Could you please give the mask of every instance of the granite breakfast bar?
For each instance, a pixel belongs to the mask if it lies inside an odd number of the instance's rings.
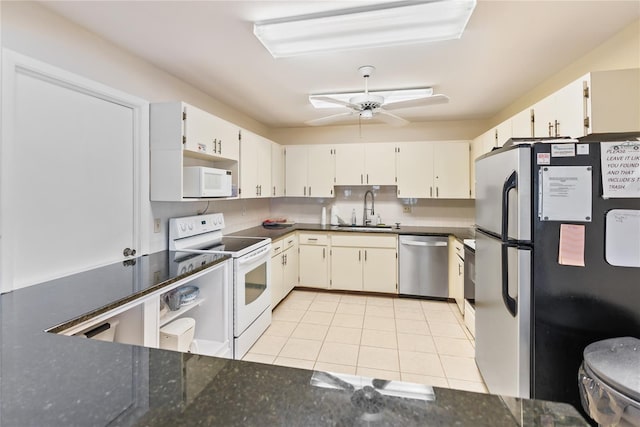
[[[411,425],[512,426],[587,425],[575,409],[565,404],[488,395],[434,387],[432,401],[389,396],[376,390],[370,394],[375,403],[356,401],[354,390],[317,387],[311,383],[312,371],[203,356],[60,335],[44,331],[52,327],[99,313],[163,288],[184,278],[171,273],[172,254],[165,251],[96,269],[10,292],[0,297],[1,330],[0,343],[0,426],[67,426],[146,425],[150,426],[203,425],[243,426],[292,425]],[[223,258],[200,268],[205,269],[227,260]]]

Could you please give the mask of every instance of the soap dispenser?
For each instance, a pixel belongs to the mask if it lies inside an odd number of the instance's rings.
[[[356,211],[355,209],[356,208],[352,209],[351,221],[351,225],[354,226],[356,225]]]

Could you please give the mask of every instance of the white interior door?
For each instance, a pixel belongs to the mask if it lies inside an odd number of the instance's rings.
[[[139,231],[141,195],[138,164],[142,140],[149,135],[140,131],[148,126],[148,103],[30,59],[5,51],[3,86],[2,195],[2,290],[6,291],[27,286],[80,271],[122,260],[124,248],[141,249]]]

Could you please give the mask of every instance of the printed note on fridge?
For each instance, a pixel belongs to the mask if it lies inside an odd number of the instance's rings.
[[[559,252],[559,257],[558,261],[560,265],[581,266],[585,266],[584,258],[585,236],[585,225],[565,224],[561,224],[560,229]]]

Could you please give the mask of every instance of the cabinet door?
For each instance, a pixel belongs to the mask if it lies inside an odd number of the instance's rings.
[[[335,149],[335,185],[359,185],[366,184],[365,180],[365,172],[364,168],[365,162],[365,144],[346,144],[342,145],[337,145]]]
[[[284,264],[283,266],[284,255],[281,253],[276,256],[272,257],[271,262],[271,309],[273,310],[281,300],[284,295]]]
[[[331,288],[334,289],[363,291],[363,286],[362,266],[363,264],[363,250],[359,248],[345,247],[333,247],[331,250]]]
[[[397,185],[397,196],[403,198],[424,198],[435,197],[435,192],[433,180],[433,144],[424,142],[415,142],[411,143],[401,143],[397,145],[398,151],[396,155]]]
[[[366,291],[392,293],[397,293],[397,266],[396,249],[386,248],[364,248],[363,289]]]
[[[216,155],[222,158],[237,161],[239,160],[239,154],[240,146],[239,141],[240,129],[239,127],[216,116],[212,116],[210,118],[214,131],[213,136],[217,141]]]
[[[299,245],[299,286],[321,288],[328,288],[328,250],[326,246]]]
[[[283,283],[283,291],[282,298],[286,297],[289,293],[298,283],[298,250],[297,246],[293,246],[288,249],[284,252],[285,258],[284,272]]]
[[[501,147],[513,136],[512,123],[511,119],[507,119],[507,120],[499,124],[496,128],[496,138],[497,136],[495,147]]]
[[[553,136],[555,113],[555,108],[554,104],[555,102],[554,95],[551,95],[535,104],[533,108],[534,112],[534,137],[548,137]]]
[[[284,148],[280,145],[272,141],[271,146],[271,188],[270,193],[272,197],[280,197],[284,196],[284,187],[285,183],[284,179],[285,175],[284,166]]]
[[[584,126],[585,110],[583,91],[583,83],[585,79],[581,78],[573,82],[559,90],[554,95],[555,106],[554,107],[554,130],[555,136],[569,136],[575,138],[581,137],[586,135]]]
[[[285,195],[289,197],[302,197],[307,195],[307,146],[285,146]]]
[[[333,190],[335,175],[335,165],[333,153],[333,146],[327,145],[314,145],[308,147],[308,153],[307,196],[316,197],[333,197]]]
[[[395,151],[396,145],[389,143],[376,143],[365,145],[365,183],[371,185],[395,185],[396,172],[395,165]]]
[[[252,133],[247,131],[243,131],[240,146],[240,189],[239,196],[242,198],[253,198],[258,197],[258,158],[258,152],[260,145],[260,141],[258,135]]]
[[[271,197],[271,141],[262,137],[258,137],[256,153],[258,194],[258,197]]]
[[[183,124],[184,128],[185,145],[184,146],[185,150],[204,154],[213,155],[217,154],[217,143],[214,144],[215,126],[214,116],[198,108],[184,104],[185,119]]]
[[[512,137],[527,138],[532,137],[532,125],[531,118],[532,110],[528,108],[513,116],[511,120],[512,124]]]
[[[470,198],[469,183],[469,143],[465,141],[459,142],[450,142],[434,144],[434,178],[435,184],[434,197],[441,198]]]

